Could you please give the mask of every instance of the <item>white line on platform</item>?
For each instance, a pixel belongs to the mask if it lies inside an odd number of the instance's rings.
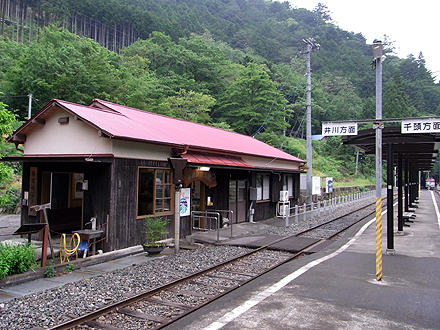
[[[307,264],[292,273],[291,273],[270,287],[254,296],[242,304],[226,314],[208,326],[203,329],[205,330],[215,330],[220,329],[227,324],[247,311],[285,286],[298,277],[319,264],[336,256],[344,251],[354,243],[360,236],[377,218],[373,218],[366,223],[356,234],[354,237],[336,251],[328,255]],[[382,215],[386,212],[387,211],[383,211]]]
[[[431,195],[435,210],[436,214],[439,227],[440,230],[440,213],[436,202],[435,199],[433,191],[430,191]]]

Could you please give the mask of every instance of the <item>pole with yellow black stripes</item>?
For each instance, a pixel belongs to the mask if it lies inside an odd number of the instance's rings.
[[[378,122],[373,125],[376,131],[376,281],[382,281],[382,135],[383,123]],[[383,50],[382,42],[378,41],[375,41],[372,46],[372,50],[374,58],[373,64],[374,64],[376,71],[376,119],[381,121],[382,117],[382,72]]]

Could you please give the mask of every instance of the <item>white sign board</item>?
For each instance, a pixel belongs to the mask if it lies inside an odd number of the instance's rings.
[[[321,179],[322,178],[313,176],[312,179],[312,195],[321,195],[321,189],[320,182],[321,184]]]
[[[355,122],[349,123],[351,122],[343,123],[333,123],[329,122],[331,123],[323,123],[322,126],[322,135],[325,136],[330,136],[351,135],[357,135],[358,133],[358,126],[357,122]]]
[[[408,119],[402,120],[401,133],[436,133],[440,132],[440,118],[436,118],[418,119]]]
[[[313,176],[312,179],[312,195],[320,195],[321,193],[321,185],[320,187],[321,181],[321,179],[322,178]],[[301,175],[300,178],[300,189],[302,190],[306,190],[307,188],[307,176],[305,175]]]

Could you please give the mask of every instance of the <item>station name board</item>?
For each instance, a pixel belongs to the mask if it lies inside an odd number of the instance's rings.
[[[401,133],[440,133],[440,118],[428,118],[426,119],[408,119],[402,120]]]
[[[348,123],[333,123],[329,122],[331,123],[323,123],[322,126],[322,135],[325,136],[330,136],[349,135],[357,135],[358,133],[358,126],[356,122]]]

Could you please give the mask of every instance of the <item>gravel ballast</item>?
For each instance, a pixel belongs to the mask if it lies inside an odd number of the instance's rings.
[[[182,252],[177,255],[171,255],[151,260],[125,268],[66,284],[62,286],[0,303],[0,329],[31,329],[35,327],[46,328],[65,321],[70,317],[78,316],[96,310],[109,304],[178,279],[232,258],[246,253],[251,250],[241,247],[221,245],[222,246],[205,246],[195,250]],[[256,231],[251,234],[258,235],[291,235],[346,213],[349,208],[358,208],[372,202],[369,200],[359,201],[351,207],[340,207],[328,214],[310,220],[302,221],[288,227],[270,227],[261,232]]]

